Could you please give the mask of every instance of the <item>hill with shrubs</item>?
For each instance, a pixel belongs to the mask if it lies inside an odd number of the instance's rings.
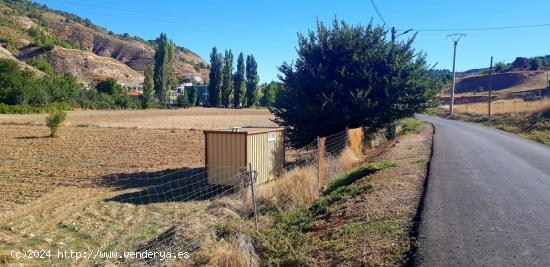
[[[32,63],[38,57],[45,59],[53,68],[56,73],[63,74],[68,73],[75,76],[77,80],[85,84],[91,84],[107,75],[125,83],[138,83],[142,81],[145,68],[153,64],[154,49],[155,43],[136,36],[132,37],[127,34],[116,34],[94,24],[90,20],[65,12],[53,10],[45,6],[25,0],[0,0],[0,46],[4,48],[2,58],[14,58],[20,61],[20,65]],[[178,46],[174,63],[176,76],[180,78],[189,75],[195,75],[207,80],[208,74],[208,64],[196,54],[186,48]],[[78,53],[77,59],[72,57]]]

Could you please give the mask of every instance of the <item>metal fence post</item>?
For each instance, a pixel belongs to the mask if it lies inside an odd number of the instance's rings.
[[[317,149],[318,153],[317,154],[318,160],[317,164],[318,170],[317,185],[318,193],[320,190],[321,172],[321,147],[320,138],[321,137],[317,136]]]
[[[258,220],[257,213],[256,199],[255,186],[255,182],[257,174],[253,171],[251,162],[250,164],[249,162],[249,175],[251,190],[252,195],[253,213],[254,211],[255,224],[256,230],[259,230]]]

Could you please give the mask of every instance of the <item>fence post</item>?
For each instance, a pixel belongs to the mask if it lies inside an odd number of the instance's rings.
[[[322,170],[321,169],[321,147],[320,138],[321,137],[317,136],[317,148],[318,154],[317,152],[318,159],[317,164],[318,170],[317,185],[318,193],[320,190],[320,186],[321,174]]]
[[[346,140],[346,148],[349,147],[349,129],[347,126],[345,130]]]
[[[252,164],[250,162],[249,165],[249,175],[251,190],[252,195],[253,213],[254,211],[255,224],[256,230],[259,230],[257,213],[256,198],[255,189],[255,185],[256,175],[252,168]]]

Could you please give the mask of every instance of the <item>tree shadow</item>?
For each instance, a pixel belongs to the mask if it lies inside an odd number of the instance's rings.
[[[203,166],[199,168],[192,168],[170,169],[154,172],[124,173],[113,174],[101,177],[97,184],[99,186],[113,188],[117,190],[122,190],[137,189],[138,191],[123,193],[107,200],[122,203],[128,203],[138,205],[145,205],[155,203],[178,202],[184,202],[209,199],[222,195],[234,193],[237,189],[232,186],[217,185],[208,183],[206,170]]]

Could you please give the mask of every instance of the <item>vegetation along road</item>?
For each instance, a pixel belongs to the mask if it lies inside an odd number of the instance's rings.
[[[516,135],[474,124],[424,116],[419,117],[424,120],[433,123],[435,131],[433,146],[433,152],[420,227],[420,243],[418,259],[418,265],[423,266],[550,266],[550,260],[550,151],[550,147],[520,138]]]

